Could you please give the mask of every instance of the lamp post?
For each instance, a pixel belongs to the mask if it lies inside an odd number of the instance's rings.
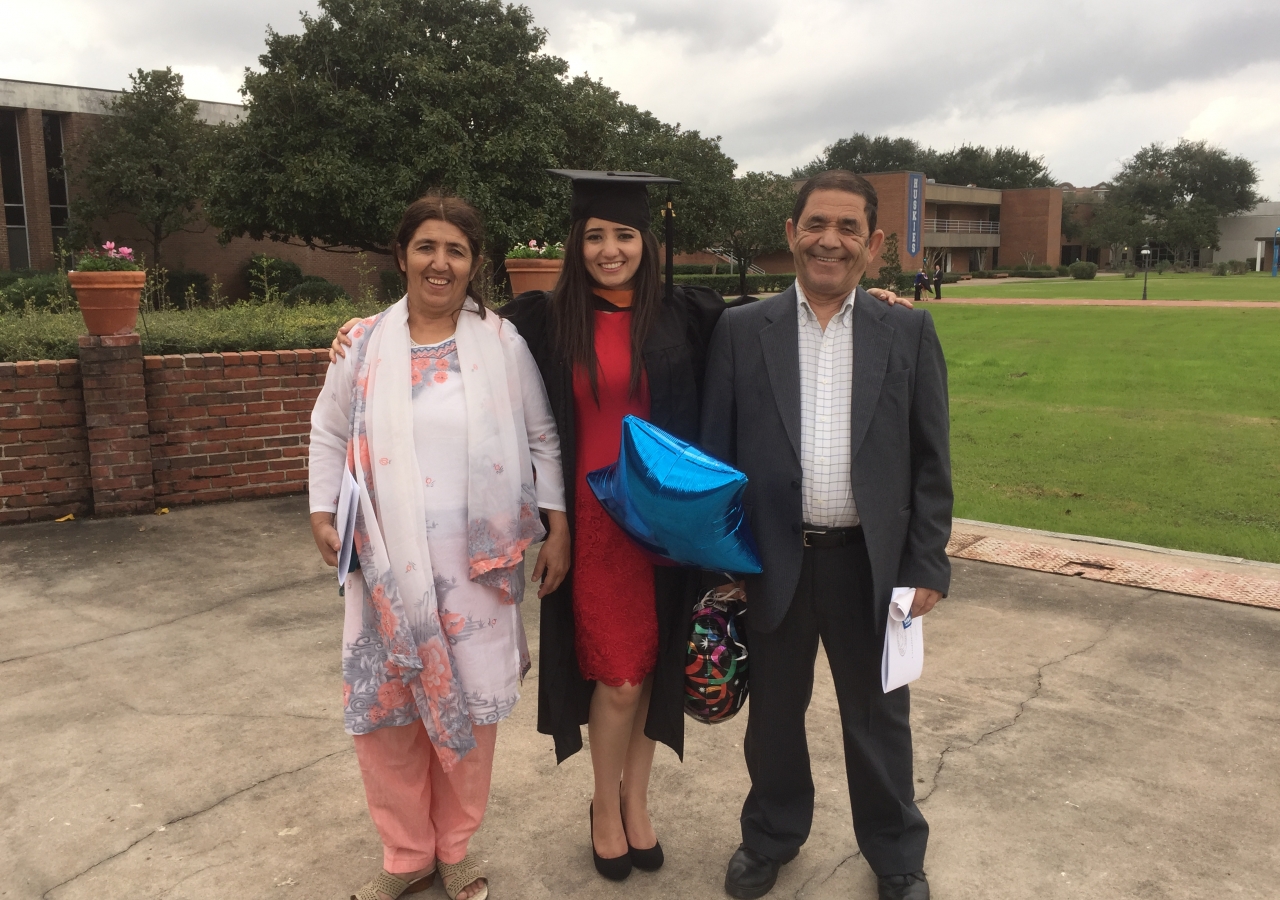
[[[1148,276],[1151,252],[1149,242],[1144,242],[1141,252],[1144,263],[1144,285],[1143,289],[1142,300],[1147,300],[1147,280]]]
[[[1280,271],[1280,228],[1276,228],[1275,237],[1273,243],[1273,262],[1272,266],[1271,277],[1277,277],[1278,271]]]

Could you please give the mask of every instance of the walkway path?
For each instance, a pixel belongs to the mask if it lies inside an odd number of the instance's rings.
[[[1280,565],[1227,557],[1163,549],[1133,543],[1023,529],[967,520],[956,520],[947,552],[954,558],[966,559],[1204,598],[1280,610]]]
[[[0,893],[2,900],[341,900],[378,869],[381,855],[339,709],[341,600],[311,541],[305,497],[180,509],[163,516],[4,527],[0,533]],[[950,596],[926,617],[930,658],[911,692],[917,796],[931,826],[927,868],[937,897],[955,900],[1273,898],[1280,859],[1280,780],[1274,777],[1275,746],[1280,745],[1280,615],[1275,611],[959,558]],[[737,816],[748,783],[741,753],[746,714],[714,727],[688,722],[684,764],[660,749],[653,774],[652,811],[669,862],[659,873],[636,873],[623,885],[606,884],[592,869],[588,842],[589,758],[581,752],[557,767],[550,740],[536,731],[536,667],[514,714],[500,729],[491,806],[473,845],[492,879],[492,896],[506,900],[722,898],[723,867],[739,840]],[[809,900],[874,900],[875,880],[854,846],[836,702],[824,656],[820,657],[808,722],[816,801],[813,833],[770,897]],[[532,595],[524,604],[531,648],[538,649],[539,605]],[[423,900],[444,897],[438,885]]]

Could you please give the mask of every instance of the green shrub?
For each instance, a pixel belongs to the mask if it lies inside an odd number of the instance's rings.
[[[1211,274],[1214,276],[1226,276],[1231,274],[1230,267],[1226,261],[1220,261],[1215,263],[1214,263],[1211,269]]]
[[[1226,261],[1231,274],[1244,274],[1253,268],[1248,261],[1242,260],[1233,260]]]
[[[352,317],[372,315],[384,307],[380,304],[361,304],[345,299],[329,304],[286,307],[278,303],[241,303],[221,309],[150,312],[138,324],[144,354],[163,354],[317,348],[327,347],[337,327]],[[0,315],[0,361],[73,358],[78,354],[77,338],[85,332],[79,311],[60,313],[38,311],[27,314],[11,313]]]
[[[18,312],[29,310],[50,310],[58,312],[66,312],[74,309],[74,301],[65,275],[58,273],[44,273],[33,275],[17,280],[0,290],[0,309]]]
[[[692,284],[708,287],[726,296],[737,295],[740,290],[740,275],[722,275],[697,274],[693,275],[673,275],[676,284]],[[770,275],[747,275],[747,288],[749,294],[780,292],[790,286],[795,280],[794,273]]]
[[[1165,274],[1173,268],[1171,263],[1162,260],[1156,264],[1154,268],[1158,274]]]
[[[1010,277],[1023,278],[1054,278],[1058,277],[1058,272],[1053,269],[1024,269],[1009,270]]]
[[[341,287],[317,276],[306,276],[304,280],[286,293],[280,301],[287,307],[297,306],[301,304],[331,304],[350,299],[346,291]]]
[[[382,270],[379,274],[379,279],[382,298],[389,303],[394,303],[405,295],[405,286],[403,278],[398,271],[390,270]]]
[[[304,277],[300,268],[296,263],[263,254],[254,254],[243,268],[242,273],[249,286],[251,298],[260,301],[269,301],[278,299],[302,282]]]
[[[730,263],[723,262],[716,264],[675,264],[672,272],[676,275],[688,275],[725,274],[729,273]]]
[[[0,290],[4,289],[21,280],[29,278],[38,273],[31,269],[18,269],[20,270],[0,271]]]
[[[1070,264],[1069,269],[1071,277],[1078,280],[1091,280],[1095,277],[1099,267],[1094,263],[1082,260],[1079,260]]]
[[[1136,276],[1137,270],[1134,266],[1130,264],[1125,266],[1123,270],[1125,278],[1135,278]]]
[[[172,270],[167,272],[165,289],[169,304],[173,308],[184,309],[202,307],[209,302],[209,278],[206,274],[196,271]]]

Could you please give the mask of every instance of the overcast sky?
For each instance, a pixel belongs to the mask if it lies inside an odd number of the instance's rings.
[[[812,159],[828,143],[858,131],[908,136],[941,149],[965,142],[1014,145],[1045,157],[1055,178],[1083,185],[1105,180],[1139,147],[1152,141],[1205,138],[1259,164],[1261,193],[1280,200],[1280,4],[1274,0],[1170,0],[1136,3],[1119,0],[1080,0],[1066,4],[1028,3],[1024,0],[920,0],[912,4],[850,0],[654,0],[628,4],[582,0],[528,0],[538,24],[549,32],[547,49],[663,119],[722,138],[724,150],[745,170],[787,171]],[[317,9],[306,0],[219,0],[215,3],[136,0],[126,6],[81,0],[0,0],[0,17],[10,38],[0,59],[0,77],[119,89],[133,69],[170,66],[183,73],[191,98],[237,102],[244,67],[256,65],[268,24],[283,33],[300,31],[299,9]]]

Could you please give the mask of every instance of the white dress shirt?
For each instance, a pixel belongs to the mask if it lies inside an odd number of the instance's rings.
[[[802,514],[805,523],[828,527],[850,527],[860,524],[853,495],[851,475],[851,432],[853,361],[853,292],[823,329],[797,281],[800,385],[802,490]]]

